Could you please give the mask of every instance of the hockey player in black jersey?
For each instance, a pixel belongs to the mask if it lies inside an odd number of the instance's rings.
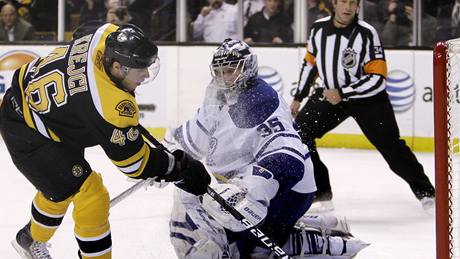
[[[51,258],[46,247],[47,243],[61,223],[69,204],[73,203],[74,232],[79,246],[80,258],[111,259],[111,234],[108,220],[109,210],[109,195],[102,181],[101,175],[93,170],[84,157],[84,148],[99,145],[121,172],[132,178],[163,180],[176,183],[179,188],[196,195],[204,194],[211,179],[201,163],[192,159],[179,149],[171,155],[144,142],[139,129],[139,110],[134,94],[136,87],[155,78],[159,68],[158,48],[145,37],[142,31],[134,26],[118,27],[112,24],[105,24],[87,33],[80,30],[78,36],[68,45],[57,47],[47,57],[38,58],[15,71],[11,86],[6,93],[0,111],[0,131],[14,163],[19,170],[38,190],[32,204],[32,216],[30,222],[18,232],[12,246],[25,258]]]

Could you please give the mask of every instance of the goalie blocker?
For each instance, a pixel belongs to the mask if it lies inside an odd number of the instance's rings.
[[[214,190],[233,207],[247,219],[252,225],[257,226],[264,220],[267,215],[269,202],[275,195],[278,188],[277,182],[272,178],[266,179],[266,178],[254,175],[249,175],[244,178],[244,182],[238,178],[233,179],[226,184],[220,184],[213,186]],[[228,212],[213,198],[207,193],[203,196],[203,208],[221,225],[234,232],[240,232],[246,230],[247,228],[241,224],[241,222]],[[253,166],[253,170],[257,170],[266,174],[271,175],[269,171],[259,166]],[[247,186],[251,187],[250,192]]]

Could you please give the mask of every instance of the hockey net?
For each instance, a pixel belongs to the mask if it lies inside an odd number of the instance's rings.
[[[460,98],[459,94],[460,76],[460,39],[456,39],[438,43],[435,47],[433,59],[434,65],[434,72],[433,76],[434,84],[434,98],[435,150],[436,192],[436,235],[437,259],[460,259],[460,205],[460,156],[459,149],[460,127]]]

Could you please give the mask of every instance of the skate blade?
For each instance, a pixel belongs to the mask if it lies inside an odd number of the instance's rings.
[[[16,251],[21,257],[21,258],[26,259],[33,259],[31,255],[24,249],[18,244],[16,240],[12,240],[11,243],[11,244]]]

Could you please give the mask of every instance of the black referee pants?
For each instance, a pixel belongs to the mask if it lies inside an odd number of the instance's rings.
[[[301,129],[300,134],[304,143],[309,147],[314,169],[314,173],[318,191],[315,200],[328,200],[332,199],[332,194],[328,171],[327,167],[321,160],[317,151],[315,139],[320,138],[325,134],[336,127],[347,118],[351,116],[358,124],[364,134],[382,155],[390,167],[392,171],[406,181],[418,200],[424,197],[434,197],[435,191],[433,186],[424,172],[423,166],[418,162],[415,156],[406,144],[404,140],[400,139],[399,129],[395,118],[393,109],[389,100],[387,93],[384,91],[375,96],[359,100],[343,101],[336,105],[331,104],[325,100],[321,100],[323,89],[318,89],[309,99],[296,117],[296,121]]]

